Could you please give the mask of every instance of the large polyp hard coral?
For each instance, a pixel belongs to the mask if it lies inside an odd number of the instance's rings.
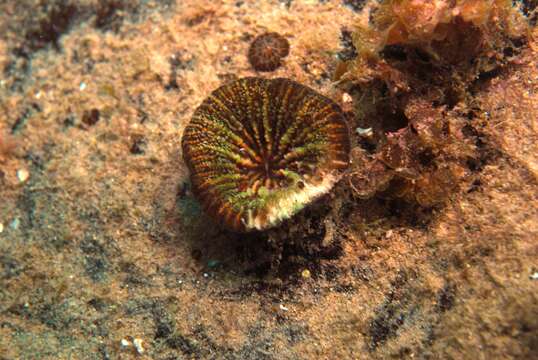
[[[350,145],[348,130],[343,113],[336,103],[309,88],[287,79],[266,79],[250,77],[231,82],[217,89],[199,106],[185,130],[182,141],[183,156],[191,172],[192,189],[207,213],[227,228],[241,232],[268,229],[291,217],[314,200],[327,193],[340,178],[342,171],[348,166]]]

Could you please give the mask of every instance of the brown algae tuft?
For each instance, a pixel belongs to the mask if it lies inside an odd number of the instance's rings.
[[[251,44],[248,53],[248,59],[253,68],[258,71],[273,71],[281,66],[282,58],[286,57],[289,53],[290,48],[289,41],[281,35],[275,32],[270,32],[257,36]]]
[[[191,172],[192,190],[206,211],[221,224],[232,230],[242,232],[268,229],[291,217],[314,200],[327,193],[340,178],[342,171],[348,167],[350,144],[348,129],[342,111],[336,103],[305,86],[284,78],[268,79],[249,77],[231,82],[217,89],[199,106],[185,130],[182,139],[183,157]]]

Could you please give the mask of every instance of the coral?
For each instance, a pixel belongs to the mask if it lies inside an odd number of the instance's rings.
[[[471,165],[479,158],[476,132],[468,121],[477,115],[470,100],[480,82],[494,76],[509,63],[527,41],[528,26],[523,15],[507,0],[466,0],[450,1],[392,0],[383,2],[371,13],[370,24],[357,24],[352,36],[357,55],[353,60],[344,59],[337,65],[335,76],[341,88],[351,94],[354,100],[354,125],[357,129],[356,143],[365,151],[354,150],[355,161],[348,180],[358,197],[369,197],[376,193],[404,198],[424,206],[430,206],[442,202],[463,179],[467,179],[473,170]]]
[[[274,32],[269,32],[256,37],[249,47],[248,56],[249,61],[253,68],[258,71],[273,71],[281,66],[282,58],[286,57],[289,53],[290,46],[288,40],[279,34]]]
[[[304,86],[286,79],[267,80],[259,78],[245,78],[227,84],[214,91],[199,107],[185,130],[182,141],[184,158],[191,171],[193,192],[200,200],[206,211],[228,228],[238,231],[262,230],[276,225],[292,216],[313,200],[328,192],[339,179],[340,171],[348,166],[349,150],[349,137],[343,114],[338,106],[329,99]]]

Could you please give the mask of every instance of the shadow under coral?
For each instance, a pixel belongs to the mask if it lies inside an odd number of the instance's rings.
[[[345,271],[339,261],[344,255],[345,241],[355,241],[356,234],[372,228],[381,233],[393,228],[404,227],[426,227],[432,217],[431,208],[424,208],[412,203],[386,196],[381,193],[369,199],[357,199],[346,181],[340,182],[331,193],[319,199],[294,217],[286,221],[277,227],[263,232],[235,233],[222,228],[203,212],[199,204],[188,188],[188,183],[181,181],[178,185],[175,207],[168,210],[167,221],[162,225],[175,235],[161,243],[175,248],[182,242],[181,247],[187,251],[185,255],[194,262],[199,273],[217,273],[220,278],[240,280],[242,292],[273,290],[277,292],[292,289],[301,284],[306,278],[334,280]],[[241,280],[247,280],[246,284]]]

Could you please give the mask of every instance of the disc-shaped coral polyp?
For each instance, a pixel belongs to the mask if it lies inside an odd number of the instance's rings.
[[[309,88],[287,79],[266,79],[250,77],[237,80],[218,88],[199,106],[185,130],[182,141],[183,156],[191,172],[192,190],[208,214],[229,229],[241,232],[266,229],[277,225],[295,214],[314,200],[327,193],[339,179],[343,170],[348,166],[350,145],[349,135],[342,111],[336,103]]]
[[[286,57],[289,53],[290,46],[286,38],[279,34],[274,32],[269,32],[256,37],[249,47],[248,57],[249,61],[255,70],[260,71],[273,71],[281,66],[282,58]]]

